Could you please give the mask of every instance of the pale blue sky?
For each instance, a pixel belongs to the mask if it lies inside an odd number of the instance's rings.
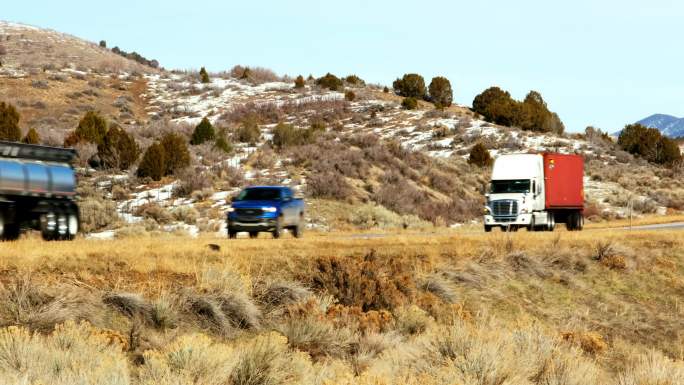
[[[442,74],[451,80],[457,103],[470,105],[474,96],[492,84],[510,91],[515,98],[522,98],[530,88],[540,91],[552,109],[558,112],[569,131],[580,131],[590,124],[612,131],[655,112],[684,116],[684,51],[682,47],[684,15],[684,3],[672,0],[580,0],[559,2],[550,0],[412,1],[397,0],[367,1],[354,0],[338,1],[225,1],[123,0],[103,2],[82,0],[42,1],[2,1],[0,19],[47,27],[94,41],[102,39],[127,51],[136,51],[149,58],[156,58],[165,68],[198,68],[205,65],[211,71],[227,70],[235,64],[269,67],[280,74],[320,75],[329,71],[339,75],[356,74],[370,82],[389,84],[397,77],[407,72],[421,73],[427,79]]]

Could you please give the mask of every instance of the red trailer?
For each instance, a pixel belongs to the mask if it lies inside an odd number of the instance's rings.
[[[553,153],[543,153],[545,192],[545,204],[548,211],[553,212],[558,222],[566,222],[570,229],[581,229],[583,226],[584,192],[583,180],[584,174],[584,166],[583,157],[579,155],[573,155]]]

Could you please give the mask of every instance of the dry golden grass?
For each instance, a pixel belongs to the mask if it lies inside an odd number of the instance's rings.
[[[308,233],[304,239],[225,239],[206,236],[197,239],[168,235],[135,237],[108,241],[45,242],[34,237],[0,245],[0,326],[22,328],[1,330],[10,346],[28,330],[40,333],[29,341],[33,353],[45,358],[57,354],[52,342],[64,334],[85,333],[84,342],[68,352],[72,357],[100,345],[114,347],[100,352],[112,371],[111,379],[103,378],[100,369],[79,364],[80,374],[106,384],[194,383],[199,384],[583,384],[681,384],[684,313],[677,299],[684,287],[684,239],[679,232],[596,230],[582,232],[481,234],[465,229],[428,232],[387,232],[380,239],[369,233]],[[67,384],[73,373],[55,374],[29,362],[25,369],[8,364],[28,354],[13,348],[0,357],[0,370],[12,384],[28,380]],[[618,257],[624,263],[619,269],[606,262]],[[66,322],[67,326],[51,334],[53,326]],[[89,326],[74,327],[73,321],[87,321]]]

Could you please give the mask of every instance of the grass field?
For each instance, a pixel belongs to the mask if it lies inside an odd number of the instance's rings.
[[[0,245],[0,380],[0,384],[50,383],[137,384],[611,384],[684,384],[684,310],[679,302],[684,291],[684,238],[680,232],[654,232],[599,229],[583,232],[477,234],[467,229],[416,233],[387,233],[382,239],[355,234],[309,234],[303,239],[257,239],[189,238],[171,235],[102,241],[46,242],[33,238]]]

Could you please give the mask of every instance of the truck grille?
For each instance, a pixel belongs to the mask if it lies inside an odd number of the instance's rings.
[[[494,216],[518,216],[518,202],[514,200],[498,200],[492,202],[492,212]]]
[[[260,216],[263,214],[263,210],[260,208],[239,208],[235,210],[235,212],[239,217],[255,217]]]

